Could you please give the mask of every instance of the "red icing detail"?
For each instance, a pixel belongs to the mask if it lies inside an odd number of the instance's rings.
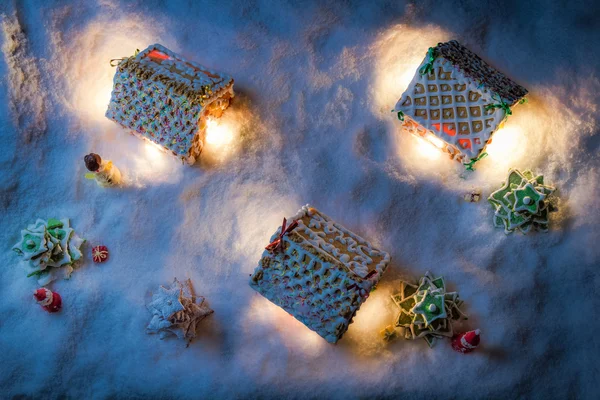
[[[458,142],[459,146],[464,149],[470,149],[471,147],[471,143],[470,139],[459,139]]]
[[[448,134],[450,136],[455,136],[456,134],[456,130],[452,128],[450,128],[450,124],[444,123],[441,127],[444,133]],[[431,125],[436,128],[439,132],[440,130],[440,123],[435,123]]]
[[[151,50],[147,55],[148,57],[155,58],[163,60],[168,59],[170,59],[171,58],[167,55],[157,50]]]

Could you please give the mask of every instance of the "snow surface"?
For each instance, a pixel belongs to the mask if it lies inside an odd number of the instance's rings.
[[[381,397],[426,398],[598,398],[599,314],[599,117],[598,1],[516,1],[487,3],[479,0],[405,2],[268,2],[58,1],[6,0],[0,4],[2,35],[0,110],[0,208],[3,222],[0,279],[0,397],[39,398],[207,398],[284,397],[307,398]],[[308,202],[392,254],[392,265],[339,344],[332,346],[248,287],[247,282],[269,238],[284,217],[291,215]],[[415,139],[398,134],[398,123],[391,111],[430,45],[455,38],[531,91],[529,103],[517,109],[474,174],[461,178],[460,167]],[[107,62],[156,42],[234,78],[237,97],[221,122],[227,140],[206,146],[201,163],[189,168],[128,134],[104,117],[114,71]],[[416,279],[427,270],[444,275],[452,290],[458,290],[471,317],[458,329],[481,328],[483,344],[476,352],[466,356],[454,352],[446,341],[429,350],[424,341],[383,343],[378,332],[393,321],[397,310],[389,298],[401,278]],[[26,278],[10,248],[18,240],[20,230],[37,218],[68,217],[76,231],[87,239],[85,264],[70,279],[50,286],[62,295],[64,308],[60,314],[46,314],[32,299],[35,280]],[[552,215],[550,234],[508,235],[492,228],[492,208],[485,202],[466,204],[461,195],[475,186],[486,196],[500,184],[511,166],[543,173],[548,183],[557,185],[561,211]],[[202,322],[198,339],[188,348],[179,340],[163,340],[143,332],[151,317],[145,306],[153,290],[175,277],[192,280],[215,313]],[[92,150],[113,161],[129,180],[126,188],[105,191],[84,178],[83,156]],[[95,244],[106,244],[112,253],[107,264],[93,264],[89,253]]]

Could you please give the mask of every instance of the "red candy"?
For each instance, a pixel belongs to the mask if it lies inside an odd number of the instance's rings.
[[[99,245],[101,246],[97,246],[92,249],[92,257],[94,262],[97,263],[101,263],[107,260],[109,255],[109,253],[107,247],[105,246]]]

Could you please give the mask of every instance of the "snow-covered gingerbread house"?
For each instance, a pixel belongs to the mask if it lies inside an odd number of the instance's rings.
[[[511,108],[522,100],[528,91],[489,65],[475,54],[454,40],[430,48],[425,59],[421,64],[416,74],[394,109],[402,123],[403,130],[423,138],[450,155],[450,158],[462,163],[477,159],[485,150],[486,145],[491,142],[492,135],[512,112]]]
[[[207,118],[211,116],[220,117],[234,95],[233,88],[234,81],[230,76],[210,70],[196,63],[189,61],[158,44],[154,44],[136,55],[120,60],[114,78],[114,85],[106,116],[118,123],[140,137],[150,140],[190,164],[196,161],[203,147]]]
[[[250,285],[262,295],[285,310],[329,342],[336,343],[346,331],[355,314],[384,273],[390,261],[389,254],[376,248],[366,240],[333,221],[326,215],[306,205],[292,218],[293,222],[286,226],[286,221],[272,237],[250,281]]]

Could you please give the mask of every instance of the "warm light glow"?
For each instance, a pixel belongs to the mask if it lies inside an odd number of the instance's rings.
[[[372,292],[366,300],[361,306],[353,320],[353,324],[349,325],[348,334],[352,336],[358,334],[362,336],[366,335],[379,338],[379,331],[391,323],[390,316],[383,312],[389,299],[390,293],[386,290],[378,288],[377,290]]]
[[[443,147],[443,142],[439,139],[435,137],[430,137],[426,139],[420,137],[414,136],[417,142],[417,148],[421,155],[422,155],[429,159],[438,159],[441,154],[441,150],[437,148],[439,143],[435,142],[433,139],[440,142]]]
[[[152,30],[153,24],[139,20],[139,16],[133,15],[109,21],[111,28],[107,29],[108,21],[100,20],[90,23],[83,32],[75,36],[74,40],[69,41],[69,47],[61,49],[61,53],[79,54],[79,56],[69,60],[71,75],[66,78],[69,85],[66,100],[69,106],[86,128],[98,128],[102,124],[101,129],[115,124],[105,117],[105,115],[110,99],[116,67],[110,66],[110,60],[134,55],[136,48],[145,48],[148,44],[156,42],[156,32]]]
[[[216,165],[225,163],[233,157],[241,148],[241,141],[240,134],[244,126],[247,126],[247,114],[242,110],[229,107],[220,118],[209,117],[206,121],[205,140],[205,145],[200,158],[200,162],[206,165]]]
[[[436,147],[441,150],[444,148],[445,144],[445,142],[439,138],[432,134],[428,134],[430,135],[427,135],[426,140],[432,144]]]
[[[160,160],[165,154],[165,150],[157,144],[152,142],[148,140],[144,140],[145,145],[144,146],[145,152],[148,157],[154,160]]]
[[[400,24],[394,26],[380,36],[372,48],[375,56],[374,80],[370,94],[371,103],[374,107],[373,111],[379,114],[383,113],[386,118],[394,118],[390,112],[404,91],[408,86],[425,56],[428,48],[448,39],[450,35],[438,27],[429,25],[417,28]]]
[[[218,147],[225,146],[231,143],[233,139],[233,131],[229,125],[224,121],[219,121],[212,118],[208,118],[206,122],[206,143]]]
[[[495,171],[504,173],[507,169],[516,165],[520,165],[521,161],[526,157],[527,149],[527,134],[513,119],[504,127],[495,132],[492,137],[492,142],[485,148],[489,156],[489,160],[486,164],[492,166]]]
[[[520,148],[522,148],[523,136],[522,130],[514,124],[512,124],[499,129],[493,134],[492,141],[486,148],[486,151],[490,157],[499,158],[510,157],[512,158],[515,153],[518,153]]]
[[[315,332],[311,330],[284,310],[265,298],[261,297],[256,297],[251,304],[248,313],[252,318],[252,323],[265,326],[271,331],[275,331],[288,348],[300,351],[306,355],[311,356],[317,356],[325,349],[328,342]]]
[[[93,110],[90,109],[89,111],[93,112],[94,118],[100,115],[104,116],[108,107],[110,101],[112,90],[112,83],[111,85],[107,85],[103,87],[99,88],[95,94],[93,105]]]

